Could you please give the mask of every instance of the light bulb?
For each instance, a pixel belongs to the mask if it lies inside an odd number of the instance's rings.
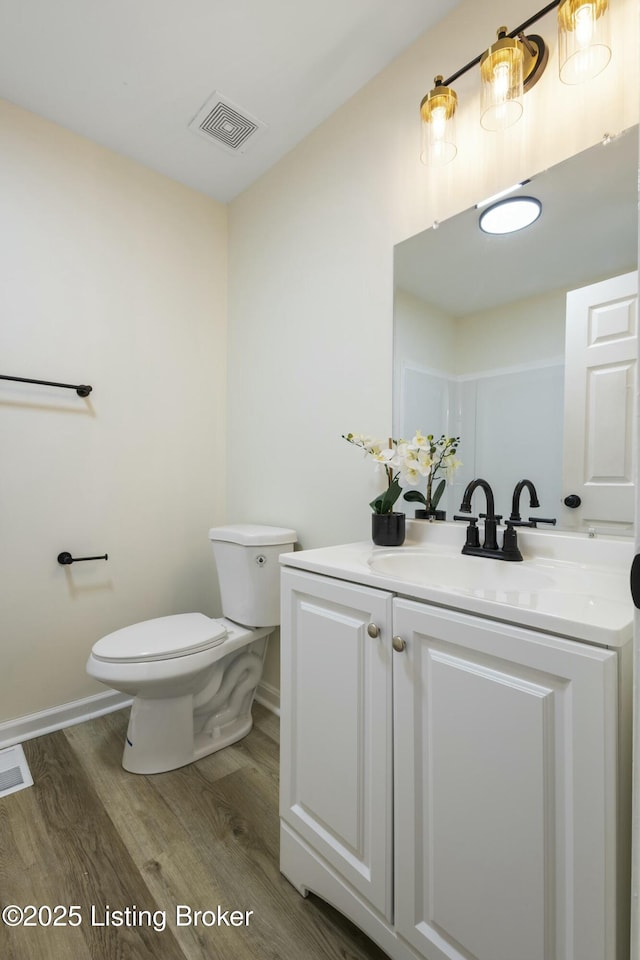
[[[432,138],[434,142],[442,141],[445,131],[447,117],[447,113],[445,107],[436,107],[432,112],[431,118],[432,128]]]
[[[493,83],[494,95],[495,101],[504,101],[508,95],[510,83],[510,69],[508,63],[498,63],[494,70],[494,78]]]
[[[592,41],[594,33],[594,12],[591,4],[586,3],[576,11],[575,17],[575,35],[577,44],[581,47],[588,46]]]
[[[523,71],[524,56],[521,41],[506,35],[506,27],[501,27],[498,32],[498,39],[485,53],[481,59],[480,68],[482,88],[481,117],[480,122],[485,129],[495,131],[505,129],[518,120],[522,113]]]
[[[435,81],[435,86],[423,99],[420,110],[422,125],[422,141],[421,158],[422,162],[429,166],[441,166],[449,162],[455,157],[457,150],[455,142],[455,124],[454,120],[457,102],[455,91],[443,85],[441,76],[436,76]]]

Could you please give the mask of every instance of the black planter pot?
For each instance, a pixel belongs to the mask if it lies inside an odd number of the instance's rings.
[[[372,514],[372,539],[374,544],[378,546],[399,546],[403,544],[405,539],[405,514],[392,512],[385,514]]]
[[[432,510],[420,509],[415,511],[415,519],[434,520],[442,521],[446,520],[446,511],[442,510]]]

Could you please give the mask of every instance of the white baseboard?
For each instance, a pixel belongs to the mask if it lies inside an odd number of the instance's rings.
[[[131,705],[133,699],[114,691],[108,691],[90,697],[62,704],[40,712],[0,723],[0,749],[14,745],[124,708]],[[278,689],[267,683],[261,682],[256,691],[255,700],[279,717],[280,694]]]
[[[115,691],[107,691],[90,697],[62,704],[41,712],[0,723],[0,749],[74,725],[129,706],[133,699]]]
[[[261,681],[256,689],[255,700],[269,710],[280,717],[280,690],[268,683]]]

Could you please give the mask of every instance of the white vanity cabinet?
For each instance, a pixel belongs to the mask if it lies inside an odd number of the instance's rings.
[[[281,870],[301,892],[316,892],[348,916],[397,960],[623,960],[628,914],[620,899],[626,889],[623,825],[626,816],[618,785],[621,652],[401,597],[387,591],[285,567],[282,577]]]

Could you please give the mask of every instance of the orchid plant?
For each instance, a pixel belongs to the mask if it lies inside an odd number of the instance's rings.
[[[434,509],[442,494],[446,481],[443,477],[434,494],[432,487],[433,481],[441,470],[448,479],[461,462],[454,457],[460,438],[442,438],[435,442],[432,435],[424,436],[419,430],[410,441],[389,439],[388,444],[367,435],[350,433],[341,436],[350,443],[362,449],[365,454],[384,469],[387,481],[387,489],[370,503],[373,512],[379,514],[391,514],[404,485],[416,486],[427,478],[427,498],[417,490],[405,494],[406,500],[418,500],[426,504],[428,509]]]
[[[426,437],[417,433],[413,443],[418,442],[425,453],[425,459],[429,459],[430,465],[427,474],[426,495],[417,490],[408,491],[404,495],[404,500],[423,503],[425,510],[429,513],[435,512],[445,489],[446,481],[451,479],[455,470],[463,464],[456,456],[460,438],[447,437],[443,435],[436,441],[431,433]],[[434,489],[433,484],[439,476],[441,480]]]

